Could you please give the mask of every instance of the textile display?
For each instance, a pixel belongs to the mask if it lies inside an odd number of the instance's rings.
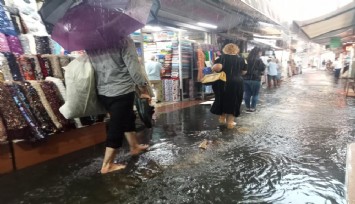
[[[22,47],[23,49],[24,54],[32,54],[29,40],[27,36],[25,35],[19,35],[19,39]]]
[[[57,131],[57,130],[46,110],[42,103],[40,98],[36,91],[29,82],[18,82],[22,92],[23,92],[27,99],[34,115],[40,127],[44,132],[48,133],[52,133]]]
[[[53,74],[49,76],[51,76],[62,79],[64,79],[64,78],[61,65],[60,66],[60,62],[58,56],[54,55],[47,54],[43,55],[40,57],[48,59],[51,66],[52,73]]]
[[[7,84],[4,86],[8,86],[9,89],[13,99],[14,99],[16,105],[20,111],[23,117],[26,121],[28,125],[30,128],[32,134],[30,134],[28,140],[32,142],[33,142],[44,139],[47,135],[47,134],[43,132],[31,111],[30,112],[30,107],[26,98],[22,92],[20,90],[19,86],[15,83],[13,84]]]
[[[14,27],[12,23],[9,19],[6,13],[3,5],[1,3],[0,6],[0,32],[5,34],[8,35],[17,35],[17,32],[16,32]]]
[[[4,82],[5,80],[4,75],[0,69],[0,82]]]
[[[24,54],[21,43],[18,37],[16,36],[7,36],[7,40],[11,51],[12,53],[20,55]]]
[[[8,131],[15,130],[19,130],[27,128],[28,126],[22,115],[16,105],[12,97],[8,87],[3,83],[0,82],[0,113],[3,119],[4,119],[4,123]]]
[[[45,78],[49,76],[53,76],[52,69],[50,62],[51,61],[47,58],[42,58],[42,56],[41,55],[37,55],[38,60],[40,65],[43,76]]]
[[[1,117],[0,115],[0,143],[3,142],[4,142],[8,139],[7,138],[6,128]]]
[[[8,44],[7,39],[5,35],[6,34],[0,33],[0,52],[10,52],[10,48]]]
[[[164,101],[180,101],[179,84],[179,80],[173,79],[164,79],[162,80],[163,86]]]
[[[67,89],[66,90],[66,100],[64,105],[59,109],[62,114],[67,118],[74,118],[95,115],[104,114],[107,112],[99,102],[97,97],[95,81],[95,73],[93,68],[87,55],[84,55],[72,61],[69,65],[65,67],[65,81]]]
[[[197,81],[201,81],[201,80],[203,77],[203,70],[205,66],[205,60],[206,62],[205,58],[206,59],[204,54],[202,50],[203,49],[197,49],[197,66],[198,70]]]
[[[53,77],[48,77],[44,80],[49,81],[50,81],[54,83],[58,89],[61,96],[64,101],[68,100],[66,98],[66,89],[64,85],[63,80]]]
[[[39,54],[51,54],[50,41],[49,37],[47,36],[34,36],[36,47],[36,53]]]
[[[11,74],[14,81],[22,81],[23,79],[21,72],[17,63],[16,58],[14,55],[14,54],[7,52],[3,53],[2,53],[5,57],[7,59],[8,65],[10,69]]]
[[[50,39],[50,43],[51,53],[53,54],[60,55],[62,51],[62,47],[56,42],[52,39]]]
[[[42,89],[40,83],[36,81],[30,81],[30,82],[32,86],[37,92],[37,93],[40,98],[41,102],[46,110],[46,111],[54,124],[55,125],[57,129],[62,129],[63,127],[62,125],[57,118],[52,109],[49,102],[48,101],[43,90]]]
[[[42,70],[38,59],[37,56],[33,55],[22,55],[25,57],[29,58],[31,61],[33,69],[34,69],[35,75],[36,80],[40,80],[44,79],[42,72]]]
[[[60,112],[59,109],[64,103],[64,101],[61,97],[59,91],[53,82],[49,81],[43,81],[39,83],[42,89],[45,94],[45,96],[50,105],[52,109],[54,114],[63,128],[67,127],[68,123],[68,122]]]
[[[21,70],[22,68],[23,78],[26,80],[36,80],[36,76],[34,68],[35,68],[35,64],[33,64],[31,59],[25,56],[22,56],[18,57],[18,63],[20,67]]]
[[[13,79],[10,68],[8,64],[7,58],[1,53],[0,54],[0,69],[2,72],[4,76],[4,80],[12,81]]]

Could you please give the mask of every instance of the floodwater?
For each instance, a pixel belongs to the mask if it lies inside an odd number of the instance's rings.
[[[209,105],[199,105],[173,112],[159,115],[153,130],[151,136],[151,151],[133,159],[122,152],[119,161],[128,163],[128,167],[123,171],[102,176],[97,173],[102,162],[103,144],[43,164],[0,177],[0,203],[83,203],[87,204],[108,203],[235,203],[318,203],[326,204],[345,203],[345,166],[347,144],[355,141],[355,98],[345,98],[342,94],[342,83],[335,84],[330,74],[325,71],[305,70],[303,75],[295,76],[280,88],[271,90],[263,89],[257,112],[252,114],[243,113],[237,120],[237,129],[229,130],[218,124],[218,118],[209,113]],[[198,146],[206,138],[209,143],[206,150],[199,149]]]

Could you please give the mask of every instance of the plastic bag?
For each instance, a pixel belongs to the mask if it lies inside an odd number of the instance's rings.
[[[95,79],[95,75],[94,70],[87,55],[83,55],[74,60],[69,64],[65,68],[66,97],[65,103],[59,110],[65,118],[69,119],[88,116],[97,115],[107,113],[103,106],[99,103],[96,91]]]

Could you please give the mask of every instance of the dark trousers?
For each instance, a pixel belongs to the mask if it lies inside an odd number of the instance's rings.
[[[109,97],[98,95],[100,100],[110,115],[110,120],[108,125],[107,132],[106,147],[117,148],[121,147],[123,142],[125,132],[131,132],[136,131],[135,122],[136,117],[133,110],[134,100],[135,95],[133,91],[131,93],[119,96],[113,97]]]

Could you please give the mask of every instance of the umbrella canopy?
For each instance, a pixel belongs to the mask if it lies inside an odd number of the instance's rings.
[[[111,47],[119,43],[120,39],[143,27],[146,23],[151,10],[153,1],[151,0],[85,0],[84,2],[69,9],[61,19],[54,26],[52,34],[52,38],[68,51],[107,48]]]
[[[43,5],[39,11],[39,15],[40,14],[48,32],[49,33],[51,34],[55,24],[59,21],[70,8],[78,3],[78,0],[67,0],[63,1],[53,0],[46,0]]]

